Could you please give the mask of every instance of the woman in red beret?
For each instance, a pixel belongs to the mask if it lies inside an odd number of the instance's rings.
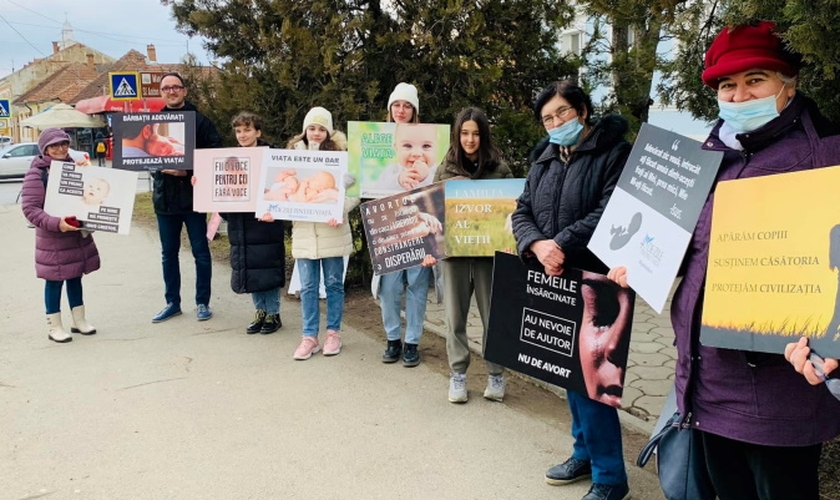
[[[818,466],[822,443],[840,435],[840,404],[823,385],[812,385],[781,355],[702,346],[699,341],[704,286],[707,268],[714,190],[714,186],[704,205],[683,262],[685,274],[674,295],[671,312],[678,356],[675,381],[678,405],[684,424],[698,431],[710,477],[720,500],[773,500],[780,499],[819,500]],[[840,164],[840,158],[829,158],[829,141],[837,141],[840,131],[820,114],[815,104],[796,90],[800,59],[785,48],[772,22],[724,28],[706,52],[703,82],[716,91],[720,117],[702,148],[724,153],[716,181],[763,176]],[[626,270],[618,268],[609,272],[619,283],[626,284]]]

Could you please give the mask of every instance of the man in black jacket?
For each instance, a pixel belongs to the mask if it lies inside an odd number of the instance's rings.
[[[193,170],[180,170],[164,169],[152,174],[154,179],[153,202],[157,219],[162,249],[162,258],[166,305],[153,319],[153,323],[163,322],[181,313],[179,252],[182,226],[186,226],[196,267],[196,292],[197,320],[202,321],[212,318],[212,312],[209,307],[212,267],[210,251],[206,237],[207,227],[206,214],[193,212],[193,188],[190,181]],[[195,112],[196,148],[221,148],[221,139],[214,124],[186,99],[188,92],[183,78],[177,73],[166,73],[160,81],[161,96],[167,104],[162,111],[191,111]]]

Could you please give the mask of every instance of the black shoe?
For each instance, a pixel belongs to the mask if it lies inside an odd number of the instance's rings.
[[[261,334],[269,334],[273,333],[279,329],[282,325],[280,318],[280,314],[278,313],[276,314],[267,314],[264,322],[260,331]]]
[[[626,500],[630,498],[630,491],[627,483],[612,485],[593,483],[589,491],[581,500]]]
[[[257,310],[255,313],[253,322],[252,322],[247,326],[246,331],[247,334],[252,334],[259,333],[265,321],[266,317],[266,312],[263,310]]]
[[[545,480],[548,484],[555,485],[563,485],[572,483],[581,480],[591,478],[591,463],[588,461],[583,461],[572,458],[570,458],[562,464],[555,465],[548,470],[545,475]]]
[[[408,367],[412,367],[417,366],[420,362],[420,357],[417,344],[412,344],[406,343],[403,354],[403,366]]]
[[[386,349],[382,356],[382,363],[394,363],[398,361],[402,352],[402,344],[400,340],[388,340]]]

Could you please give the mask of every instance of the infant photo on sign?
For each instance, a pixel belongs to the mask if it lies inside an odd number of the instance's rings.
[[[360,195],[364,198],[380,198],[431,185],[434,181],[435,174],[445,155],[449,145],[449,125],[431,124],[360,122],[349,122],[348,127],[348,152],[352,171],[360,173]]]
[[[137,173],[110,168],[87,166],[78,166],[72,163],[53,162],[48,179],[44,210],[54,216],[64,217],[75,216],[84,230],[128,234],[132,215],[137,183]]]
[[[259,218],[269,213],[274,219],[298,221],[319,222],[342,221],[345,216],[344,210],[345,192],[344,180],[347,166],[347,153],[342,151],[323,151],[266,149],[259,184],[256,207],[256,213]]]
[[[264,200],[269,201],[284,201],[302,203],[337,203],[339,199],[338,183],[334,175],[330,172],[325,170],[319,171],[306,171],[299,173],[293,168],[284,169],[268,168],[267,179],[274,179],[270,184],[265,186]]]

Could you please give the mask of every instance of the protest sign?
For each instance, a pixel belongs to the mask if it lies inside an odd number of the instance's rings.
[[[194,193],[194,210],[198,212],[255,212],[257,196],[259,189],[261,168],[266,148],[252,148],[233,148],[199,149],[195,151],[193,175],[195,176]]]
[[[516,244],[512,229],[512,214],[516,207],[516,201],[522,193],[526,179],[493,179],[491,180],[450,180],[445,182],[446,227],[445,232],[446,257],[475,256],[492,257],[496,251],[516,252]]]
[[[517,256],[499,252],[495,254],[490,314],[484,350],[484,359],[552,384],[560,386],[611,406],[620,407],[628,357],[635,296],[631,289],[621,288],[603,275],[567,268],[561,276],[548,276],[541,265],[525,265]]]
[[[361,215],[375,275],[379,275],[419,266],[427,254],[439,259],[444,256],[444,183],[439,183],[407,192],[367,202],[361,205]]]
[[[195,114],[191,111],[166,111],[158,113],[119,113],[112,115],[112,126],[114,135],[113,168],[139,171],[167,169],[182,170],[193,170],[193,153],[195,149]]]
[[[268,212],[276,219],[297,221],[326,222],[332,219],[342,223],[344,216],[345,186],[345,175],[347,171],[347,153],[343,151],[308,151],[260,148],[263,152],[263,158],[255,212],[259,216]]]
[[[361,198],[377,198],[393,195],[412,189],[429,185],[433,182],[436,170],[443,160],[449,146],[449,125],[425,124],[405,124],[350,121],[348,125],[348,144],[349,168],[359,181]]]
[[[44,210],[51,215],[59,217],[75,216],[84,230],[116,233],[125,235],[129,234],[137,185],[137,173],[109,168],[88,166],[78,166],[73,163],[52,161],[47,186]]]
[[[647,124],[643,124],[616,187],[587,247],[609,267],[626,266],[629,285],[657,311],[661,313],[700,214],[720,165],[722,153],[702,150],[699,142]]]
[[[807,336],[811,348],[823,357],[840,358],[840,206],[837,202],[837,188],[840,184],[840,167],[832,167],[721,182],[716,186],[700,340],[704,345],[754,351],[783,353],[785,345]]]

